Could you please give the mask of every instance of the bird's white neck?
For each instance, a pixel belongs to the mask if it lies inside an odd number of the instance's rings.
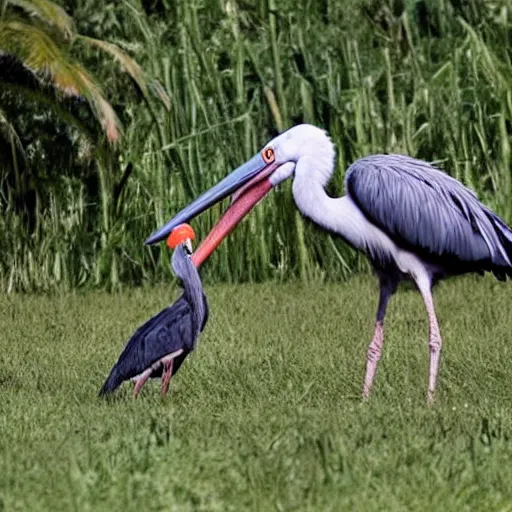
[[[323,228],[339,235],[353,246],[364,250],[366,246],[362,228],[368,222],[348,195],[338,198],[332,198],[327,195],[325,188],[333,171],[333,163],[324,163],[324,168],[319,168],[322,162],[315,162],[311,159],[305,158],[298,161],[295,170],[295,175],[292,188],[293,196],[299,210],[307,217]]]

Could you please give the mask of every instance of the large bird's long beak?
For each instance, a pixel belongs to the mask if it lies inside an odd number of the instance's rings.
[[[253,208],[272,188],[271,182],[265,178],[258,180],[253,177],[253,183],[244,188],[243,193],[240,193],[208,235],[198,247],[191,257],[193,264],[198,268],[220,244],[223,240],[236,226]]]
[[[259,152],[243,165],[239,167],[216,185],[207,191],[173,217],[173,218],[162,227],[154,232],[145,242],[146,245],[153,244],[166,238],[174,228],[183,223],[187,222],[213,205],[240,189],[245,190],[244,185],[261,180],[270,174],[276,169],[278,165],[274,163],[267,163]],[[237,194],[237,198],[236,202],[240,199],[242,194]]]

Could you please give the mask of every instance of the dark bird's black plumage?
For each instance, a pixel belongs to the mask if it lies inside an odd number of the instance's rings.
[[[181,281],[183,293],[172,306],[166,308],[139,327],[128,342],[99,393],[101,396],[112,392],[126,380],[133,379],[153,367],[149,375],[151,378],[160,377],[164,369],[162,358],[180,350],[184,351],[173,359],[172,374],[176,373],[188,354],[194,350],[199,334],[203,330],[208,318],[208,306],[199,275],[184,245],[180,244],[173,254],[171,264],[174,272]]]

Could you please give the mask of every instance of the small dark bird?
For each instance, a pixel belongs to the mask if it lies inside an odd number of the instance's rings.
[[[101,396],[111,393],[125,381],[130,380],[134,382],[134,397],[138,396],[142,388],[149,378],[162,378],[161,389],[162,397],[167,394],[171,377],[177,372],[185,359],[195,348],[199,334],[203,330],[208,318],[208,307],[199,274],[190,257],[192,250],[191,240],[196,236],[189,225],[181,225],[172,232],[167,242],[170,248],[176,248],[171,261],[172,269],[181,282],[183,293],[172,306],[166,308],[139,327],[128,342],[99,393]]]

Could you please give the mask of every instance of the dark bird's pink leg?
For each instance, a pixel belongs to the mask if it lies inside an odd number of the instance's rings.
[[[137,398],[142,388],[148,380],[153,372],[163,365],[163,369],[161,389],[162,395],[164,395],[168,392],[169,384],[172,375],[174,358],[178,356],[184,352],[182,348],[170,354],[169,354],[158,360],[136,377],[132,379],[135,383],[134,390],[134,398]]]
[[[149,378],[152,372],[153,372],[153,368],[151,367],[147,369],[136,379],[133,394],[133,398],[137,398],[141,390]]]
[[[164,396],[168,393],[169,386],[172,375],[174,359],[169,360],[171,361],[167,361],[163,363],[164,370],[163,372],[161,384],[161,395]]]
[[[174,359],[184,352],[183,348],[178,350],[163,357],[159,362],[163,365],[163,371],[161,385],[161,395],[164,396],[167,394],[169,387],[170,381],[172,376]]]
[[[368,347],[366,369],[363,388],[363,397],[368,399],[371,389],[381,354],[384,337],[384,318],[388,302],[397,287],[393,283],[385,279],[381,279],[380,284],[380,292],[375,329],[373,338]]]

